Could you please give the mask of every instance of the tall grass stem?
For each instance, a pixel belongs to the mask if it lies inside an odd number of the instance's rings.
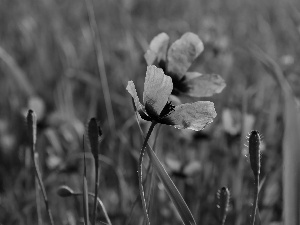
[[[97,24],[94,11],[93,6],[92,0],[85,0],[86,4],[89,21],[92,34],[94,47],[97,61],[97,65],[98,71],[100,77],[102,90],[103,92],[108,120],[108,121],[110,128],[111,133],[114,133],[115,129],[115,119],[114,117],[110,94],[109,87],[107,79],[107,75],[102,51],[102,47],[101,43],[100,34]]]

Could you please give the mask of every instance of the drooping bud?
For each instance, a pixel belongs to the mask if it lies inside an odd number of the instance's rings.
[[[61,186],[57,189],[57,194],[61,197],[69,197],[73,195],[74,193],[74,192],[69,186],[63,185]]]

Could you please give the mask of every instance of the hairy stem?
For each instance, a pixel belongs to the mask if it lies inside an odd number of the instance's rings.
[[[149,213],[150,215],[151,213],[151,208],[152,200],[154,192],[154,185],[155,173],[154,175],[152,168],[151,170],[149,169],[153,167],[149,164],[148,170],[147,172],[147,176],[149,173],[150,177],[150,184],[148,193],[147,198],[147,209]],[[155,152],[157,140],[160,129],[162,125],[163,124],[159,124],[156,132],[154,141],[153,146],[153,148],[154,152]]]
[[[254,199],[252,208],[251,219],[251,223],[249,224],[253,225],[255,224],[255,220],[257,205],[258,200],[259,184],[259,174],[257,174],[256,176],[255,174],[254,187],[255,185],[254,190]]]
[[[147,206],[146,204],[144,191],[143,186],[142,169],[143,156],[144,156],[147,144],[153,130],[156,124],[157,123],[153,121],[150,126],[149,130],[145,138],[140,154],[138,166],[139,185],[139,187],[142,203],[143,208],[145,216],[146,216],[147,224],[150,225],[150,222],[147,211]]]

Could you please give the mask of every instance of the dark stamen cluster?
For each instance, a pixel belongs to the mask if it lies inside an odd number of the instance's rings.
[[[167,103],[161,112],[160,115],[161,118],[166,116],[173,111],[174,111],[175,107],[172,103],[173,102],[169,101]]]

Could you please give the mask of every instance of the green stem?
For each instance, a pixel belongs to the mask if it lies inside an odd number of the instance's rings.
[[[37,213],[38,221],[38,225],[42,225],[43,223],[42,218],[40,199],[40,190],[39,190],[40,188],[39,187],[38,180],[35,176],[35,185],[36,197]]]
[[[150,170],[152,164],[150,163],[148,168],[147,175],[149,174],[150,176],[150,184],[148,193],[147,198],[147,209],[150,215],[151,215],[151,206],[154,190],[154,184],[155,174],[154,174],[152,169]],[[159,124],[156,132],[154,141],[153,146],[153,150],[155,153],[156,147],[156,145],[159,132],[162,125],[163,124]]]
[[[38,183],[41,189],[45,204],[48,215],[50,220],[50,224],[53,225],[54,225],[54,223],[51,211],[49,206],[49,202],[47,196],[44,185],[43,184],[40,171],[39,172],[38,161],[38,155],[39,154],[35,153],[35,149],[36,148],[32,147],[32,155],[34,166],[36,177],[38,181]]]
[[[255,185],[254,190],[254,199],[252,208],[251,219],[251,223],[249,224],[253,225],[255,224],[255,220],[257,205],[258,200],[259,184],[259,174],[257,174],[256,176],[255,174],[254,187]]]
[[[146,216],[147,224],[150,225],[150,222],[147,211],[147,207],[146,203],[145,198],[143,187],[142,169],[143,156],[144,156],[147,144],[153,130],[156,124],[155,120],[154,122],[153,120],[150,126],[149,130],[145,138],[140,154],[138,167],[139,183],[139,187],[142,203],[143,208],[145,216]]]
[[[94,193],[95,192],[94,204],[93,221],[93,225],[97,224],[96,223],[97,209],[97,200],[98,196],[99,180],[99,160],[95,158],[95,167],[96,171],[95,178],[95,189]]]

